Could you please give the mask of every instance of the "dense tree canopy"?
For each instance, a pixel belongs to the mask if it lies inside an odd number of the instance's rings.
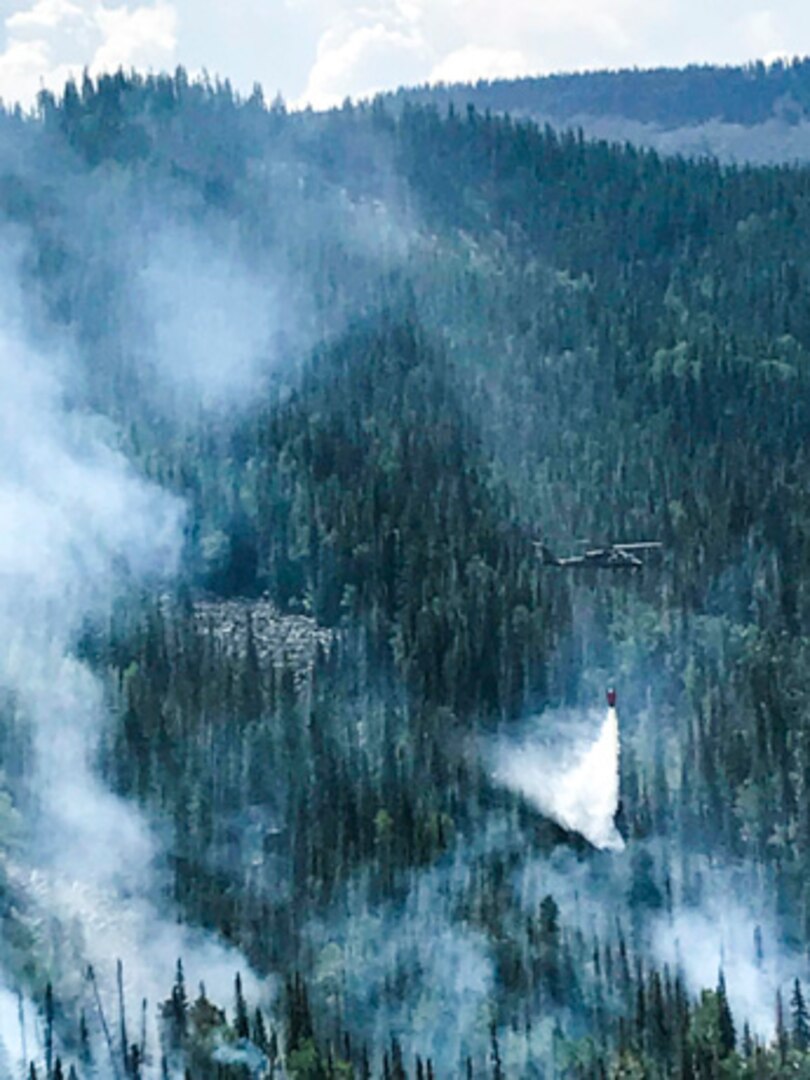
[[[295,115],[177,72],[175,76],[104,76],[41,98],[37,117],[1,117],[0,216],[24,241],[23,276],[38,300],[34,322],[68,333],[83,367],[73,407],[107,417],[137,470],[185,500],[184,566],[172,593],[127,595],[103,625],[89,625],[75,648],[103,675],[111,716],[98,763],[111,784],[167,828],[171,903],[180,915],[237,942],[260,975],[278,975],[282,989],[272,1021],[236,986],[233,1006],[185,989],[182,964],[160,1010],[163,1058],[195,1078],[257,1075],[332,1076],[810,1076],[804,981],[810,938],[810,462],[810,173],[801,169],[724,168],[596,142],[488,114],[402,102]],[[544,709],[590,707],[610,675],[622,686],[622,782],[629,848],[621,857],[592,851],[494,782],[486,745]],[[152,341],[146,281],[181,305],[149,260],[166,248],[194,289],[248,280],[252,305],[215,355],[227,369],[259,306],[274,312],[261,340],[272,362],[238,402],[207,399],[180,366],[181,336]],[[721,893],[773,918],[746,939],[746,972],[773,1023],[734,1010],[741,970],[717,971],[696,987],[687,956],[668,961],[656,944],[663,925],[672,940]],[[787,90],[803,106],[806,63],[740,72],[657,73],[648,96],[630,74],[609,87],[654,115],[686,109],[679,87],[711,87],[732,119],[756,117]],[[541,537],[562,550],[578,538],[663,540],[665,554],[634,576],[566,573],[541,565],[532,542]],[[0,749],[7,791],[0,802],[0,845],[15,843],[15,804],[26,805],[27,734],[17,702],[3,699]],[[2,954],[44,1003],[51,962],[22,963],[36,936],[8,897],[13,933]],[[66,1001],[52,1018],[83,1077],[79,1025]],[[567,77],[548,87],[556,93],[603,94],[602,80]],[[149,1047],[123,1042],[122,1068],[135,1077]],[[773,979],[770,965],[785,953],[797,976]],[[244,1056],[215,1060],[224,1044]]]

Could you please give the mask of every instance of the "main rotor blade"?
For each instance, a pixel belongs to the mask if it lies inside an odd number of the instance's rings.
[[[618,543],[611,545],[614,549],[626,551],[663,548],[663,543],[656,541],[651,541],[647,542]]]

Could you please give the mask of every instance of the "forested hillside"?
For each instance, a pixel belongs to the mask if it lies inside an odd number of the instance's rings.
[[[810,78],[810,60],[797,58],[790,62],[754,63],[744,66],[691,65],[685,68],[663,68],[643,70],[598,71],[509,80],[482,80],[472,86],[450,86],[419,91],[425,99],[447,106],[456,92],[478,107],[514,113],[532,110],[562,120],[581,115],[614,115],[669,127],[692,125],[715,119],[750,127],[763,122],[787,109],[795,121],[808,113]],[[395,95],[412,99],[415,91],[402,89]]]
[[[173,77],[108,76],[41,97],[36,117],[0,116],[0,212],[5,243],[1,340],[7,361],[2,502],[0,621],[8,642],[0,704],[0,896],[2,903],[0,1030],[10,1071],[23,1054],[31,1076],[126,1077],[774,1077],[810,1075],[810,1019],[805,1001],[810,953],[810,328],[810,173],[800,168],[722,167],[584,139],[501,116],[400,101],[296,115],[179,72]],[[619,687],[624,851],[597,851],[501,781],[495,758],[531,731],[551,746],[584,726],[593,736],[605,686]],[[594,543],[652,538],[665,546],[638,572],[567,571],[541,563],[533,541],[543,539],[562,554],[583,537]],[[804,66],[748,72],[768,111],[784,85],[802,86]],[[736,75],[716,88],[734,123],[761,118],[736,104]],[[34,544],[32,490],[57,509]],[[16,1051],[16,995],[39,1025]],[[707,84],[705,70],[670,77]]]
[[[680,69],[598,71],[503,80],[402,89],[387,97],[392,108],[404,101],[421,105],[434,104],[444,111],[451,104],[463,112],[469,103],[480,111],[490,110],[561,128],[581,128],[590,136],[655,148],[662,153],[714,157],[724,161],[769,163],[807,161],[810,156],[808,109],[810,102],[810,60],[798,57],[789,62],[778,60],[769,65],[760,61],[742,66],[694,65]]]

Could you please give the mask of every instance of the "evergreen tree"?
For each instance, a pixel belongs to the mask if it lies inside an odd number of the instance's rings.
[[[789,1038],[785,1023],[782,997],[780,990],[777,990],[776,999],[776,1033],[775,1040],[780,1062],[784,1066],[786,1059],[789,1046]]]
[[[177,959],[175,979],[169,1000],[162,1005],[161,1012],[168,1025],[168,1034],[169,1044],[173,1050],[179,1050],[184,1046],[188,1031],[188,1001],[185,988],[185,981],[182,960]]]
[[[243,994],[240,974],[238,972],[235,977],[235,1006],[234,1029],[238,1038],[247,1039],[250,1037],[250,1028],[248,1010]]]
[[[260,1008],[257,1007],[254,1013],[254,1017],[252,1030],[250,1037],[254,1044],[265,1054],[269,1057],[270,1046],[270,1042],[267,1035],[267,1031],[264,1019]]]
[[[48,982],[45,993],[45,1068],[47,1080],[52,1080],[53,1073],[54,1029],[55,1006],[52,983]]]
[[[810,1046],[810,1018],[798,978],[794,982],[793,992],[791,998],[791,1039],[793,1047],[801,1053],[805,1053]]]
[[[721,968],[719,975],[717,990],[719,1033],[718,1031],[719,1052],[721,1057],[726,1057],[734,1051],[736,1043],[736,1036],[733,1019],[727,997],[724,974]]]
[[[492,1068],[491,1076],[493,1080],[504,1080],[505,1076],[502,1065],[496,1024],[493,1022],[490,1028],[490,1041],[491,1045],[490,1052],[490,1056]]]

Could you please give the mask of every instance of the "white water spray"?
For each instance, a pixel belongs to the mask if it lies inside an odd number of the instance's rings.
[[[534,733],[521,741],[504,740],[496,748],[495,780],[529,800],[544,814],[572,832],[577,832],[597,848],[610,851],[623,851],[624,841],[615,824],[615,816],[619,807],[619,728],[616,707],[610,707],[601,723],[596,740],[580,738],[572,745],[565,746],[569,727],[560,716],[546,715],[539,719]]]

